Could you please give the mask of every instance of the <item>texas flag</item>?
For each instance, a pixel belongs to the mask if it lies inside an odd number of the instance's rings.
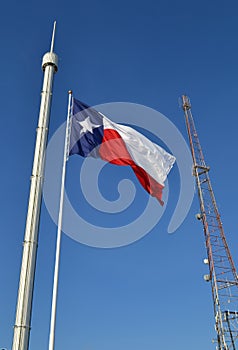
[[[166,178],[175,161],[175,157],[156,144],[151,141],[143,135],[132,128],[124,125],[114,123],[101,113],[81,102],[73,98],[71,125],[71,129],[69,150],[69,155],[77,154],[86,157],[91,157],[100,158],[107,162],[118,165],[129,165],[133,170],[140,183],[148,193],[157,198],[161,205],[163,205],[162,196],[162,192]]]

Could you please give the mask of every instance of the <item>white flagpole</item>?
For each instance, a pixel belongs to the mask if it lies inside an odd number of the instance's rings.
[[[41,97],[41,101],[38,124],[33,165],[27,215],[23,248],[22,260],[19,284],[17,305],[16,308],[16,315],[13,338],[12,350],[28,350],[29,346],[29,340],[31,324],[32,304],[36,262],[38,239],[40,214],[42,197],[42,191],[45,162],[45,154],[47,141],[51,104],[54,74],[58,71],[58,60],[57,56],[53,51],[54,41],[56,22],[55,22],[52,36],[51,51],[46,53],[43,57],[42,64],[42,68],[44,72],[44,77]]]
[[[62,171],[61,184],[60,201],[58,218],[57,239],[56,245],[55,266],[54,273],[53,292],[52,296],[51,319],[50,325],[49,346],[48,350],[54,350],[55,336],[55,329],[56,317],[57,305],[58,283],[59,274],[60,252],[61,245],[62,227],[63,208],[64,200],[64,193],[66,170],[66,163],[68,158],[70,129],[70,118],[71,114],[72,96],[72,91],[69,91],[68,108],[66,127],[65,136],[64,152],[63,161],[63,167]]]

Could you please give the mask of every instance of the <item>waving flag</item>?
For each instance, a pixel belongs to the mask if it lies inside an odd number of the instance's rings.
[[[153,196],[157,198],[161,205],[163,205],[162,196],[162,192],[166,178],[175,161],[175,157],[170,154],[131,127],[114,123],[101,113],[81,102],[73,98],[73,110],[71,120],[70,148],[69,155],[77,154],[85,157],[89,156],[102,159],[113,164],[120,165],[130,165],[136,176],[145,190]]]

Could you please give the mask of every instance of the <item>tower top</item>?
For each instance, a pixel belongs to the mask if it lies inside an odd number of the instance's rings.
[[[187,110],[191,109],[191,104],[188,96],[186,95],[182,95],[182,106],[184,111]]]
[[[42,64],[42,68],[44,72],[45,70],[45,68],[49,65],[53,66],[54,67],[54,71],[57,72],[58,68],[58,59],[57,55],[53,52],[54,48],[55,37],[56,27],[56,21],[54,21],[52,36],[51,43],[50,52],[47,52],[43,57]]]

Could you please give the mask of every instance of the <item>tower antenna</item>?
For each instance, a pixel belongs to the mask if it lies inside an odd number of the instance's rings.
[[[37,251],[40,213],[41,209],[42,191],[45,162],[45,156],[48,133],[48,127],[50,115],[52,93],[54,74],[58,69],[58,57],[53,51],[55,31],[55,22],[54,26],[51,45],[51,51],[47,53],[43,56],[42,65],[44,76],[39,116],[36,139],[34,158],[32,172],[30,190],[23,248],[22,259],[16,311],[16,315],[13,339],[12,350],[28,350],[29,346],[29,338],[31,326],[32,303]]]
[[[206,164],[194,122],[191,110],[191,106],[188,96],[182,95],[182,105],[184,112],[186,124],[193,161],[193,174],[196,178],[200,207],[200,212],[196,218],[202,221],[205,238],[207,257],[203,262],[209,266],[209,273],[203,277],[205,280],[211,283],[215,324],[215,328],[217,335],[217,350],[233,350],[238,349],[238,279],[236,270],[227,242],[211,183],[209,172],[210,168]]]
[[[55,36],[56,28],[56,21],[54,21],[53,29],[52,36],[51,44],[50,53],[53,53],[54,47]]]

